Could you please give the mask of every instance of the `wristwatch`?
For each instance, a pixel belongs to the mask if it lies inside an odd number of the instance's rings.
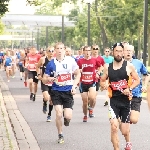
[[[129,91],[132,91],[134,89],[130,88],[129,87]]]

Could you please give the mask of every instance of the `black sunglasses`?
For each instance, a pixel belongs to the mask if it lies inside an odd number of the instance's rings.
[[[99,48],[93,48],[93,50],[99,50]]]
[[[48,50],[48,52],[54,52],[54,50]]]

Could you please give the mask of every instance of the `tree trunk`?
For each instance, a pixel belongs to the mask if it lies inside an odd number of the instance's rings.
[[[148,37],[148,66],[150,66],[150,26],[149,24]]]
[[[103,49],[108,46],[108,40],[105,29],[104,30],[104,26],[102,22],[101,21],[100,17],[97,17],[97,21],[99,26],[101,30],[100,34],[102,39],[103,47]],[[98,5],[98,0],[95,0],[95,7],[96,17],[98,13],[98,7],[97,9]]]

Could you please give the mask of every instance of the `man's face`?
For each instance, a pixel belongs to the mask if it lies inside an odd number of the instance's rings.
[[[85,48],[83,52],[83,53],[86,58],[87,55],[87,57],[91,56],[91,48],[89,47],[87,48]]]
[[[66,50],[65,55],[67,56],[71,56],[71,49],[70,48],[66,48],[65,52]]]
[[[49,57],[53,57],[54,53],[54,48],[50,48],[47,50],[47,54]]]
[[[133,53],[133,47],[130,45],[126,45],[124,48],[124,58],[127,59],[132,59]]]
[[[104,56],[109,56],[111,52],[110,49],[105,49],[104,54],[106,55]]]
[[[84,50],[79,50],[78,53],[78,55],[82,55],[83,51]]]
[[[92,50],[92,54],[97,55],[98,55],[99,49],[99,47],[97,46],[93,46]]]
[[[36,48],[32,48],[31,47],[30,52],[32,55],[36,54]]]
[[[123,55],[123,48],[120,46],[116,46],[113,51],[114,60],[117,62],[118,62],[122,61]]]
[[[59,44],[61,45],[56,45],[55,50],[57,56],[61,56],[65,54],[65,49],[63,44]]]

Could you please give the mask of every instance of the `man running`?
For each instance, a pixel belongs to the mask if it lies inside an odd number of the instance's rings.
[[[125,150],[132,150],[132,145],[130,141],[130,111],[132,95],[131,96],[132,89],[139,85],[140,81],[140,80],[136,71],[134,67],[131,63],[124,60],[123,59],[124,46],[120,43],[117,43],[113,45],[113,53],[114,59],[113,63],[107,64],[104,67],[103,74],[101,78],[101,88],[106,90],[108,86],[108,88],[110,100],[109,112],[109,116],[111,127],[111,141],[115,150],[120,150],[118,132],[119,123],[118,119],[120,119],[121,120],[120,129],[125,138],[126,142],[126,145]],[[107,77],[109,82],[106,86],[106,81]],[[132,82],[132,79],[134,79],[134,82]]]
[[[39,60],[41,56],[39,56],[41,55],[36,53],[36,48],[32,47],[30,50],[30,52],[27,56],[26,61],[26,65],[24,65],[29,67],[27,67],[28,69],[28,76],[29,82],[30,96],[30,100],[36,101],[35,100],[36,93],[37,91],[38,79],[36,78],[37,76],[36,67]]]
[[[87,46],[86,45],[83,49],[84,58],[80,58],[77,63],[79,67],[80,71],[81,69],[81,74],[80,87],[79,87],[83,103],[83,114],[84,112],[83,122],[87,122],[87,115],[88,111],[87,109],[88,103],[88,99],[90,104],[89,112],[89,116],[90,118],[94,117],[93,111],[96,101],[96,93],[97,95],[96,88],[96,83],[99,78],[100,72],[99,70],[96,70],[101,67],[102,64],[101,63],[98,59],[94,58],[91,57],[91,47]]]
[[[109,47],[107,47],[104,49],[104,53],[103,58],[105,63],[107,64],[112,63],[114,59],[113,58],[111,55],[110,57],[111,51]],[[107,106],[108,104],[108,97],[106,95],[107,98],[104,104],[104,106]],[[107,91],[106,94],[108,95]]]
[[[65,47],[63,43],[56,43],[55,48],[56,54],[56,58],[53,59],[47,64],[44,76],[42,81],[43,81],[44,84],[48,83],[50,80],[50,82],[54,81],[53,85],[52,83],[52,88],[51,95],[52,101],[55,108],[56,114],[56,124],[58,132],[58,143],[63,143],[64,141],[64,137],[62,131],[62,123],[61,118],[62,120],[63,108],[64,110],[64,124],[65,126],[69,126],[69,123],[72,117],[72,111],[74,102],[73,98],[73,94],[75,94],[77,85],[79,83],[80,77],[80,71],[78,67],[78,66],[73,58],[69,56],[65,56]],[[72,74],[74,74],[76,77],[73,82],[72,78]],[[53,75],[53,77],[50,77],[50,75]]]
[[[51,113],[53,109],[53,103],[52,105],[51,95],[50,97],[51,93],[52,84],[51,82],[47,84],[43,84],[43,83],[41,80],[41,88],[43,95],[43,113],[45,113],[46,115],[47,109],[47,101],[51,102],[49,104],[49,110],[47,118],[47,122],[50,122],[51,120]],[[42,80],[42,77],[43,77],[46,67],[46,66],[50,61],[53,57],[54,51],[54,47],[50,46],[50,48],[49,46],[46,52],[47,53],[46,56],[41,57],[38,63],[37,68],[38,79]]]
[[[137,72],[140,78],[140,83],[137,87],[132,90],[132,95],[133,95],[131,103],[131,110],[130,119],[131,123],[132,123],[136,124],[138,121],[140,113],[140,109],[142,98],[142,91],[145,92],[146,92],[146,88],[148,84],[149,77],[148,76],[148,72],[145,66],[141,61],[137,59],[133,59],[132,57],[134,52],[134,46],[130,45],[125,45],[124,50],[124,59],[127,61],[131,62],[136,69]],[[144,77],[143,83],[144,83],[142,87],[142,74]]]

